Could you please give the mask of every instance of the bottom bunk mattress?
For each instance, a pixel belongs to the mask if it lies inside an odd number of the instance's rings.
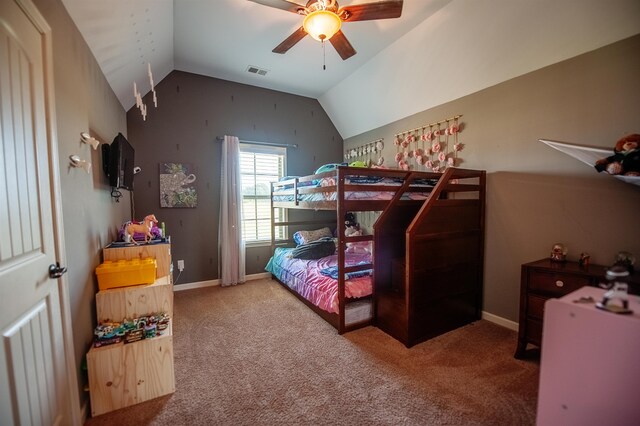
[[[292,258],[291,253],[294,248],[276,248],[274,255],[269,261],[265,269],[294,291],[313,304],[326,311],[333,313],[339,313],[339,306],[337,272],[337,255],[333,255],[311,260]],[[348,274],[345,284],[345,298],[361,298],[372,294],[372,283],[371,270]],[[372,262],[370,253],[345,253],[345,266],[354,266]]]

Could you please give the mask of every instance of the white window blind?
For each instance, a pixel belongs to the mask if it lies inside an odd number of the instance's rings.
[[[281,147],[255,145],[240,143],[240,161],[243,203],[242,236],[245,242],[249,243],[266,242],[271,240],[271,217],[270,182],[276,181],[285,175],[286,159],[286,149]],[[286,239],[285,227],[276,227],[275,239]],[[283,209],[274,209],[275,221],[284,221],[284,214]]]

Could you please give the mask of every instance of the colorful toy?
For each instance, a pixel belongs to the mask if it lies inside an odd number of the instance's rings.
[[[146,216],[142,224],[136,223],[131,223],[125,226],[124,233],[124,242],[132,242],[137,245],[139,243],[135,240],[134,235],[135,233],[139,233],[144,235],[144,242],[147,243],[154,238],[152,235],[151,230],[158,222],[155,215],[151,214]]]
[[[166,313],[158,313],[131,319],[126,318],[121,322],[115,322],[108,320],[99,324],[94,331],[94,347],[99,347],[122,342],[127,343],[132,343],[147,338],[151,338],[162,335],[168,329],[170,318]]]

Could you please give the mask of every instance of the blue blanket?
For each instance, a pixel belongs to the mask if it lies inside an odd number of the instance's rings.
[[[345,274],[345,279],[350,279],[364,276],[368,276],[372,274],[373,269],[368,269],[360,271],[353,272],[349,272]],[[338,280],[338,266],[329,267],[320,270],[321,274],[332,278]]]

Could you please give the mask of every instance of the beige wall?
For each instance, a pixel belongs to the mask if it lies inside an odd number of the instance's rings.
[[[85,381],[79,367],[83,357],[90,347],[96,322],[94,297],[97,290],[94,268],[101,262],[101,248],[110,242],[117,227],[129,218],[130,204],[127,191],[120,203],[115,203],[110,196],[110,189],[101,169],[101,153],[80,142],[80,133],[87,131],[102,141],[110,143],[119,131],[126,134],[126,118],[124,110],[113,93],[91,52],[60,1],[36,0],[34,2],[52,29],[54,68],[54,83],[57,137],[59,153],[64,232],[65,241],[74,343],[80,391]],[[90,176],[84,170],[69,168],[69,157],[74,153],[85,159],[91,159],[93,166]],[[87,402],[87,395],[81,391],[81,403]]]
[[[618,250],[631,251],[640,260],[640,225],[638,221],[640,206],[640,188],[597,173],[589,167],[539,142],[539,137],[608,148],[612,148],[618,138],[629,133],[640,133],[640,70],[640,35],[525,75],[346,140],[345,147],[352,147],[377,138],[384,138],[386,163],[392,166],[395,153],[393,134],[459,114],[465,126],[459,140],[467,146],[460,154],[464,161],[461,167],[487,170],[487,209],[485,257],[484,311],[518,322],[520,271],[521,264],[548,256],[553,242],[564,242],[569,248],[568,259],[576,260],[581,251],[591,253],[593,263],[610,264]],[[427,92],[414,96],[430,96]]]

